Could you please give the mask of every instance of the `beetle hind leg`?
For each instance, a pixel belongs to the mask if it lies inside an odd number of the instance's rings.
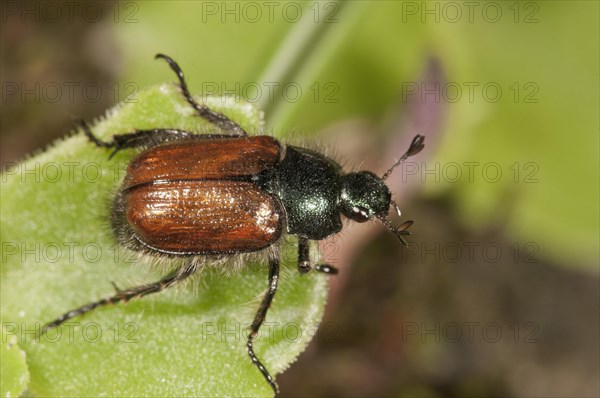
[[[309,272],[311,269],[309,247],[309,243],[308,239],[303,237],[299,237],[298,248],[298,268],[299,272],[303,274]],[[337,268],[328,264],[318,264],[311,268],[317,271],[331,275],[335,275],[339,272]]]
[[[174,71],[178,78],[183,95],[188,103],[195,109],[198,115],[215,125],[222,131],[234,136],[248,136],[247,132],[238,124],[223,114],[212,110],[204,104],[197,103],[190,94],[184,76],[183,72],[179,65],[169,56],[160,53],[155,55],[155,59],[164,59],[169,64],[170,68]]]
[[[145,130],[140,130],[130,133],[114,135],[110,141],[103,141],[93,134],[88,124],[81,119],[78,123],[81,128],[88,139],[98,147],[110,148],[114,148],[113,152],[109,155],[109,160],[118,152],[123,149],[144,147],[157,145],[166,142],[178,139],[198,137],[196,135],[185,130],[166,128],[160,128]]]
[[[127,302],[133,299],[143,297],[147,295],[160,292],[187,278],[193,274],[198,270],[198,266],[192,261],[190,261],[185,265],[159,280],[153,283],[146,284],[122,290],[113,283],[116,291],[115,295],[93,302],[67,312],[54,320],[44,325],[42,329],[42,334],[51,329],[59,326],[68,320],[84,314],[100,307],[110,304],[115,304],[121,302]]]

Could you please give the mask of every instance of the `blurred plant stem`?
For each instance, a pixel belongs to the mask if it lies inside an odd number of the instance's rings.
[[[263,87],[277,82],[272,96],[261,96],[256,106],[265,112],[267,124],[273,128],[277,128],[283,125],[293,112],[294,104],[283,101],[281,93],[282,87],[292,82],[297,82],[305,80],[319,72],[331,55],[331,50],[336,48],[346,35],[346,31],[352,27],[356,18],[361,14],[360,10],[366,5],[362,2],[350,2],[338,0],[330,3],[332,12],[328,12],[319,5],[319,1],[312,2],[306,8],[320,11],[313,13],[304,13],[300,21],[292,27],[258,80],[258,86]],[[249,97],[257,94],[251,91]]]

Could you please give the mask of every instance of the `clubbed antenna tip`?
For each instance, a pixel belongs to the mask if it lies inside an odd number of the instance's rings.
[[[385,180],[393,171],[393,170],[409,157],[418,154],[424,147],[424,143],[425,137],[422,135],[416,135],[413,139],[408,149],[400,158],[380,179]]]
[[[408,242],[404,239],[403,235],[411,235],[411,232],[406,229],[410,228],[414,223],[415,221],[409,220],[397,227],[394,227],[389,219],[384,216],[380,216],[382,217],[378,217],[389,231],[395,234],[402,243],[403,245],[408,246]]]

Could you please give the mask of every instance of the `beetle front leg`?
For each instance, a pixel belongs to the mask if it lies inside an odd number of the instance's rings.
[[[311,270],[310,259],[309,243],[308,239],[303,237],[299,237],[298,246],[298,268],[299,272],[303,274],[308,272]],[[327,274],[334,275],[338,274],[338,269],[328,264],[318,264],[314,266],[314,270]]]
[[[250,333],[247,342],[248,354],[254,364],[260,371],[275,393],[276,396],[279,391],[278,387],[274,379],[266,368],[261,362],[256,355],[253,348],[253,340],[258,332],[265,319],[269,308],[276,293],[279,279],[279,272],[280,262],[279,258],[272,254],[269,258],[269,278],[268,276],[269,285],[268,290],[264,296],[261,305],[257,312],[254,320],[250,328]]]

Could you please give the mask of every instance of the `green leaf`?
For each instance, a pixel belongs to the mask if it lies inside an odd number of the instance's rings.
[[[17,339],[17,335],[11,332],[17,329],[5,331],[3,327],[1,330],[2,343],[0,347],[0,379],[0,396],[5,397],[18,397],[26,388],[29,381],[29,373],[27,367],[25,354],[18,345]]]
[[[273,396],[272,391],[246,353],[247,326],[251,323],[267,285],[267,266],[262,260],[241,261],[241,272],[232,272],[233,264],[205,268],[190,284],[142,299],[98,309],[72,321],[38,339],[35,334],[47,322],[69,310],[115,293],[111,281],[123,288],[157,280],[176,264],[168,260],[144,258],[117,246],[109,227],[111,198],[120,185],[127,162],[135,156],[137,150],[122,150],[110,161],[107,149],[95,147],[79,131],[2,175],[1,212],[2,267],[1,272],[2,323],[17,329],[18,341],[26,352],[31,376],[29,392],[38,396],[88,395],[133,396]],[[279,290],[254,348],[272,374],[282,373],[303,350],[312,337],[322,316],[327,290],[327,277],[318,274],[299,275],[295,268],[294,242],[286,242],[282,248],[282,276]],[[92,126],[94,133],[102,139],[139,129],[162,127],[180,128],[200,133],[209,131],[210,125],[195,115],[175,85],[167,84],[140,91],[134,102],[121,104],[107,113],[107,117]],[[263,114],[248,103],[238,103],[222,98],[206,98],[208,105],[234,119],[250,132],[257,133],[263,129]]]

